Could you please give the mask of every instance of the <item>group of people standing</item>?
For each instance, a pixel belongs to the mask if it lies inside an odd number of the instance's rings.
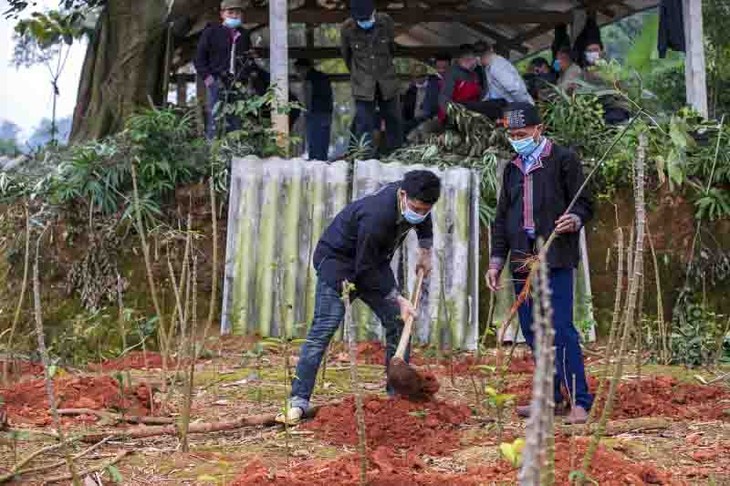
[[[460,104],[493,120],[501,119],[504,107],[512,102],[534,104],[536,100],[549,96],[548,82],[572,93],[581,83],[602,84],[593,67],[604,54],[599,30],[594,20],[590,19],[572,47],[563,26],[556,30],[552,64],[542,57],[532,59],[528,72],[523,76],[510,61],[496,52],[493,46],[483,42],[461,45],[454,54],[445,52],[432,59],[433,74],[429,74],[426,64],[413,64],[411,81],[404,93],[395,68],[395,26],[390,16],[375,10],[374,0],[351,0],[350,16],[341,27],[341,55],[350,74],[350,83],[355,112],[351,128],[353,142],[365,148],[365,156],[373,156],[399,148],[409,134],[418,128],[427,134],[438,131],[448,124],[447,107],[449,103]],[[262,82],[269,75],[255,63],[248,33],[242,26],[244,12],[242,0],[223,0],[221,4],[221,22],[209,25],[202,33],[194,66],[207,87],[207,134],[211,139],[216,133],[216,117],[213,109],[223,101],[234,101],[241,93],[233,87],[239,82],[258,92],[253,85],[266,89]],[[333,89],[328,75],[317,70],[311,60],[301,59],[295,62],[293,70],[302,84],[307,154],[311,160],[328,160],[333,111]],[[611,104],[610,100],[604,104],[607,123],[621,122],[628,117],[628,112]],[[223,131],[234,130],[240,126],[240,120],[227,115]],[[384,135],[375,141],[372,135],[377,132]]]

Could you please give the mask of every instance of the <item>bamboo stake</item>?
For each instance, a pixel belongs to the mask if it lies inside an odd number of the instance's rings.
[[[368,465],[366,435],[366,429],[362,391],[358,374],[357,365],[357,354],[356,331],[352,316],[350,292],[354,287],[346,281],[343,284],[343,298],[345,306],[345,311],[344,324],[347,335],[347,340],[350,363],[350,376],[351,384],[355,400],[355,408],[358,438],[358,453],[360,457],[360,486],[365,486],[367,483],[367,471]]]
[[[217,309],[218,273],[218,223],[216,206],[217,206],[215,186],[212,174],[209,180],[211,211],[212,233],[212,265],[211,290],[206,327],[203,336],[203,343],[201,347],[204,346],[213,324]]]
[[[23,276],[19,297],[9,335],[7,344],[7,348],[9,355],[8,360],[4,362],[3,371],[3,382],[7,384],[8,380],[9,366],[13,363],[14,359],[13,353],[14,335],[18,325],[28,284],[29,265],[30,253],[30,236],[31,230],[29,212],[27,202],[24,206],[24,211],[26,223]]]
[[[622,375],[624,353],[630,332],[633,328],[635,317],[638,289],[642,277],[643,265],[643,247],[646,217],[644,188],[645,184],[645,162],[647,139],[645,133],[640,133],[635,168],[635,185],[636,237],[635,245],[634,260],[632,267],[633,273],[630,278],[623,331],[619,347],[616,365],[601,418],[584,457],[581,469],[582,474],[585,479],[609,418],[612,412],[617,389]]]
[[[33,285],[35,328],[38,345],[38,349],[41,356],[44,368],[45,386],[51,414],[58,437],[59,442],[65,445],[66,441],[64,432],[60,421],[56,401],[53,378],[50,371],[51,365],[49,352],[46,346],[42,318],[39,267],[39,262],[40,244],[47,228],[46,226],[37,239],[33,271]],[[80,486],[81,483],[77,474],[76,469],[68,448],[64,448],[64,455],[72,481],[75,486]]]
[[[599,386],[595,395],[595,399],[588,418],[587,423],[592,423],[600,406],[609,371],[611,367],[610,362],[615,345],[615,341],[621,327],[620,314],[623,289],[624,261],[624,247],[623,230],[618,226],[616,230],[618,263],[617,266],[615,292],[614,307],[608,343],[605,351],[604,358],[605,366],[599,378]]]
[[[668,364],[670,358],[668,338],[668,331],[664,316],[664,312],[660,272],[658,264],[658,260],[652,235],[648,223],[646,229],[654,268],[656,289],[657,311],[657,318],[660,337],[660,359],[663,364]]]
[[[552,485],[554,481],[554,441],[553,436],[555,403],[553,395],[554,373],[554,331],[552,317],[551,292],[549,281],[549,273],[545,258],[541,258],[536,264],[538,268],[535,277],[533,313],[533,330],[535,334],[535,348],[536,368],[534,373],[530,415],[526,429],[526,443],[523,455],[523,464],[518,477],[520,485]]]
[[[145,263],[147,278],[150,294],[158,320],[158,337],[160,344],[162,359],[163,385],[162,385],[164,393],[167,385],[168,357],[169,349],[164,330],[166,329],[164,316],[159,301],[153,273],[153,265],[151,260],[149,248],[142,219],[139,201],[139,196],[136,169],[136,161],[132,161],[131,166],[131,171],[133,187],[133,193],[135,212],[135,217],[137,228],[139,234]]]

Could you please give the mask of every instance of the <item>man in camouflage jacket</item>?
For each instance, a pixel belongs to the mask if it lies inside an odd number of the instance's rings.
[[[385,122],[386,137],[389,150],[400,147],[402,139],[402,132],[398,99],[399,86],[394,64],[395,33],[393,20],[386,14],[376,12],[372,0],[353,0],[351,4],[351,17],[341,26],[341,49],[344,60],[351,74],[351,86],[356,109],[355,120],[355,135],[359,141],[364,137],[372,145],[372,131],[380,128],[376,121],[380,118]],[[379,110],[380,117],[376,116],[376,106]]]

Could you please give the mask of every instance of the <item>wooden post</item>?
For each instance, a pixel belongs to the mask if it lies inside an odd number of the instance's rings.
[[[693,107],[704,117],[708,117],[708,111],[706,77],[706,69],[704,47],[702,4],[702,0],[683,0],[683,9],[685,40],[685,75],[687,104]]]
[[[188,85],[186,81],[181,78],[177,78],[177,84],[176,82],[177,92],[177,105],[181,107],[187,106],[187,99]]]
[[[269,0],[270,58],[271,84],[276,93],[275,106],[272,115],[273,126],[278,134],[278,143],[288,156],[289,134],[289,123],[288,114],[278,112],[279,108],[285,106],[288,102],[289,93],[288,76],[288,0]]]

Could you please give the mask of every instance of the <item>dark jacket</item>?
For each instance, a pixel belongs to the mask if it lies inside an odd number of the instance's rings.
[[[521,170],[521,160],[518,156],[504,168],[503,180],[494,221],[492,225],[492,246],[490,267],[500,267],[505,261],[510,251],[513,272],[526,257],[534,253],[533,243],[524,228],[524,221],[526,209],[524,197],[525,185],[532,185],[532,211],[536,237],[546,241],[555,227],[555,222],[566,210],[584,180],[581,163],[577,155],[572,150],[553,144],[546,149],[540,163],[531,168],[527,176]],[[575,268],[579,260],[579,233],[569,233],[557,236],[548,252],[548,263],[551,268]],[[586,187],[570,212],[580,217],[584,226],[591,218],[593,213],[591,195]]]
[[[439,104],[439,77],[432,75],[427,78],[426,93],[420,108],[424,111],[423,120],[432,118],[437,115]],[[418,87],[412,83],[402,98],[403,112],[403,117],[406,121],[415,119],[417,93]]]
[[[327,75],[315,69],[309,69],[305,78],[306,87],[305,88],[306,98],[305,102],[308,113],[332,113],[333,109],[333,94],[330,80]]]
[[[379,88],[381,100],[391,100],[397,96],[399,86],[393,61],[394,57],[395,42],[394,23],[389,15],[376,12],[374,27],[368,31],[359,27],[353,19],[346,20],[341,29],[341,48],[342,56],[351,74],[351,83],[353,96],[356,100],[371,101],[376,100],[376,92]]]
[[[232,30],[219,23],[210,23],[203,31],[200,38],[194,63],[197,74],[203,79],[211,75],[216,78],[229,80],[228,75],[230,67],[231,50],[233,42],[231,34]],[[250,33],[244,28],[237,29],[239,35],[235,44],[234,80],[238,81],[246,79],[251,68],[251,61],[248,52],[251,48]]]
[[[681,52],[685,52],[685,39],[683,9],[683,0],[661,0],[659,7],[658,53],[660,58],[665,58],[668,49]]]
[[[397,294],[396,282],[390,264],[394,254],[411,228],[415,228],[418,236],[420,247],[431,248],[433,237],[432,220],[430,215],[419,225],[413,226],[402,217],[397,200],[397,193],[401,182],[394,182],[385,186],[375,193],[364,197],[347,205],[334,219],[320,239],[314,253],[313,263],[319,277],[332,288],[341,291],[344,279],[354,284],[356,293],[375,295],[394,298]]]

